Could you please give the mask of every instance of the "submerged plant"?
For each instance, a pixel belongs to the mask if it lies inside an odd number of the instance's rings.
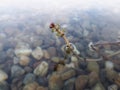
[[[75,55],[79,60],[80,61],[95,61],[108,60],[112,57],[116,55],[120,54],[120,51],[118,51],[110,55],[106,55],[105,52],[103,55],[103,51],[101,54],[100,50],[100,46],[111,45],[120,45],[120,42],[115,42],[101,43],[93,44],[91,41],[88,46],[90,50],[91,50],[99,54],[100,58],[96,59],[89,59],[80,57],[79,54],[80,54],[76,47],[73,43],[70,43],[70,42],[67,38],[65,34],[65,30],[62,28],[61,28],[59,24],[57,24],[51,23],[50,26],[49,26],[52,31],[52,32],[56,33],[56,34],[58,37],[62,37],[64,40],[66,44],[64,46],[64,52],[68,55]]]
[[[65,30],[59,27],[61,26],[58,24],[51,23],[50,26],[50,27],[52,31],[52,32],[56,33],[56,35],[63,38],[66,44],[63,46],[63,51],[64,51],[66,55],[74,55],[81,60],[83,60],[79,58],[81,57],[78,56],[80,53],[77,49],[75,45],[72,43],[70,43],[65,34]]]

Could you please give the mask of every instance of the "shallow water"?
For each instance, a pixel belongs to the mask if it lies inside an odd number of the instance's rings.
[[[85,10],[80,10],[74,9],[65,13],[49,14],[51,13],[42,13],[37,11],[31,10],[17,10],[11,9],[9,12],[1,11],[0,17],[0,66],[1,72],[0,70],[1,77],[0,82],[0,90],[97,90],[98,87],[101,90],[112,90],[107,88],[112,85],[120,89],[120,53],[112,57],[108,58],[108,62],[107,63],[106,58],[102,58],[102,61],[94,62],[94,60],[99,58],[103,55],[111,55],[120,50],[120,44],[110,45],[111,44],[106,45],[102,45],[99,47],[101,54],[91,51],[90,51],[88,46],[90,42],[102,44],[108,42],[118,42],[120,34],[120,25],[119,27],[120,20],[119,16],[110,12],[95,9]],[[61,49],[63,45],[65,45],[63,38],[55,36],[57,35],[51,32],[49,25],[53,22],[60,24],[63,29],[64,27],[66,31],[65,34],[69,41],[75,45],[77,49],[80,53],[79,57],[85,58],[93,60],[93,62],[81,62],[77,59],[75,55],[68,56],[66,60],[64,60],[65,54]],[[119,89],[114,89],[117,90]]]

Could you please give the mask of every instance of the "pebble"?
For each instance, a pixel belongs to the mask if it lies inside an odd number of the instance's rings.
[[[30,62],[30,58],[27,56],[21,55],[19,60],[19,64],[23,66],[27,66]]]
[[[94,87],[90,90],[105,90],[104,85],[103,87],[102,83],[98,82],[98,84],[97,82],[95,86],[92,86]]]
[[[75,70],[71,69],[69,69],[65,70],[61,75],[61,79],[64,80],[62,81],[67,80],[75,76],[76,74]]]
[[[31,73],[33,70],[31,67],[27,66],[25,66],[24,69],[26,73]]]
[[[106,61],[105,64],[105,68],[108,69],[113,70],[114,66],[113,62],[109,61]]]
[[[73,56],[71,56],[71,62],[77,62],[78,61],[77,57]]]
[[[16,64],[20,63],[19,62],[19,58],[18,57],[14,57],[13,59],[13,63]]]
[[[30,49],[29,44],[19,43],[16,47],[14,52],[16,56],[20,57],[18,56],[23,55],[29,56],[32,52],[32,49]]]
[[[39,84],[39,85],[44,86],[48,86],[48,79],[46,77],[42,77],[40,76],[36,78],[36,79]]]
[[[6,51],[6,55],[11,58],[15,57],[14,56],[14,49],[11,48]]]
[[[79,66],[79,62],[77,58],[78,57],[72,56],[71,57],[71,63],[74,63],[74,65],[77,69]]]
[[[118,78],[118,74],[115,70],[107,69],[106,70],[106,76],[109,81],[113,82],[114,80],[114,79]]]
[[[35,75],[40,76],[45,76],[47,74],[48,70],[48,63],[44,61],[43,61],[35,68],[34,73]]]
[[[33,38],[33,43],[32,41],[33,47],[37,47],[42,45],[43,44],[43,40],[38,39],[40,40],[35,40],[35,38]]]
[[[115,84],[108,86],[108,90],[118,90],[118,86]]]
[[[95,72],[94,71],[89,74],[89,78],[88,85],[91,87],[96,84],[99,80],[99,75]]]
[[[86,75],[80,75],[80,76],[76,78],[75,82],[75,86],[76,90],[84,90],[84,89],[86,86],[88,82],[88,76]]]
[[[31,54],[32,50],[30,49],[19,49],[15,50],[16,57],[17,56],[24,55],[29,56]]]
[[[15,84],[11,84],[10,86],[11,90],[18,90],[16,85]]]
[[[43,50],[43,52],[44,56],[42,56],[46,59],[50,59],[50,56],[47,50]]]
[[[60,60],[60,58],[58,57],[52,57],[51,60],[56,63],[58,63]]]
[[[70,78],[72,79],[68,79],[64,84],[63,90],[76,90],[74,88],[75,78]]]
[[[7,82],[3,81],[4,82],[0,82],[0,90],[10,90],[9,86]]]
[[[35,50],[32,51],[32,55],[36,60],[40,60],[43,56],[43,52],[41,48],[42,47],[36,47]]]
[[[54,73],[50,76],[48,83],[49,90],[62,90],[63,86],[63,82],[60,76],[60,74]]]
[[[39,86],[39,88],[38,86],[36,90],[48,90],[48,88],[47,87]]]
[[[37,89],[39,85],[37,82],[34,82],[30,83],[24,86],[23,90],[37,90]]]
[[[2,82],[6,80],[7,78],[8,80],[8,76],[7,73],[6,73],[2,70],[0,70],[0,82]]]
[[[11,76],[14,77],[19,77],[25,73],[25,70],[21,67],[17,65],[13,65],[11,68]]]
[[[24,84],[28,84],[34,82],[35,80],[35,75],[31,73],[27,73],[29,74],[26,74],[24,79],[23,82]]]
[[[74,63],[68,63],[70,64],[65,64],[65,67],[70,68],[75,68],[75,67]]]
[[[57,73],[58,72],[62,72],[65,68],[65,66],[61,64],[58,64],[56,68]]]
[[[98,69],[100,69],[98,63],[96,62],[88,62],[87,70],[91,72],[93,71],[97,73],[98,75],[100,70]]]
[[[49,47],[47,50],[50,56],[51,57],[56,56],[56,52],[57,54],[56,49],[55,47]]]

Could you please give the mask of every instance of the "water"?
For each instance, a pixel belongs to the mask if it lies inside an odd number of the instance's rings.
[[[95,9],[82,10],[76,9],[66,10],[62,10],[57,13],[43,12],[34,10],[34,9],[30,10],[14,9],[12,8],[7,11],[8,8],[0,11],[0,70],[0,77],[1,75],[0,84],[0,90],[98,90],[99,87],[102,90],[112,90],[107,88],[114,87],[119,89],[113,89],[116,90],[120,89],[120,59],[119,52],[120,46],[119,39],[120,33],[120,29],[119,22],[120,24],[120,19],[119,15],[109,11],[102,9],[103,10]],[[65,35],[69,42],[73,44],[80,53],[77,56],[72,54],[67,56],[61,49],[65,42],[63,38],[56,36],[56,34],[51,32],[49,25],[53,22],[56,24],[60,24],[61,28],[65,28]],[[94,44],[102,44],[100,45],[96,45],[95,48],[100,51],[91,51],[88,46],[91,41]],[[80,58],[87,60],[85,61],[80,61]],[[95,62],[97,59],[101,59],[101,61]],[[103,43],[108,43],[107,45]],[[114,54],[117,52],[119,54]],[[66,55],[66,60],[65,58]]]

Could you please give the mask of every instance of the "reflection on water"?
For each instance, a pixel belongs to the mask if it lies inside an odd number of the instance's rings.
[[[118,90],[117,88],[120,88],[120,54],[113,55],[120,50],[120,44],[112,44],[103,45],[99,46],[100,51],[103,54],[99,54],[93,51],[89,50],[88,44],[91,42],[96,43],[116,42],[119,41],[120,34],[119,31],[120,27],[119,25],[120,17],[111,13],[106,11],[102,11],[95,9],[88,10],[84,11],[80,10],[76,10],[74,9],[65,13],[61,12],[55,14],[53,13],[42,13],[37,11],[27,10],[22,10],[12,9],[8,11],[2,10],[0,12],[0,78],[0,90],[98,90],[99,87],[102,90],[112,90],[109,88],[116,88],[113,90]],[[100,58],[100,55],[107,56],[114,55],[106,59],[110,59],[107,62],[104,57],[103,60],[98,62],[80,62],[78,58],[73,55],[64,60],[64,53],[61,49],[64,44],[65,44],[63,39],[57,37],[53,34],[49,28],[49,24],[52,22],[59,23],[62,27],[66,29],[65,33],[70,42],[74,44],[80,53],[80,57],[82,57],[94,60],[95,59]]]

